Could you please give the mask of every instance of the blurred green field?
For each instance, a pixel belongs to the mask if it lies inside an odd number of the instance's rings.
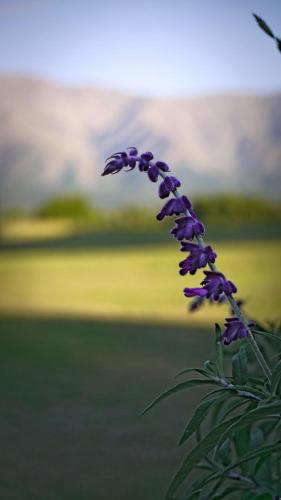
[[[198,389],[174,397],[143,417],[138,417],[139,411],[164,388],[173,383],[175,373],[189,364],[198,364],[210,354],[212,335],[205,330],[197,328],[188,331],[182,327],[87,320],[16,317],[3,316],[0,320],[1,339],[0,360],[0,428],[1,450],[0,499],[14,500],[161,500],[172,475],[182,459],[184,449],[177,449],[177,440],[190,414],[191,408],[199,399]]]
[[[192,315],[186,312],[188,300],[183,297],[182,290],[185,286],[197,286],[202,274],[198,273],[192,277],[182,277],[178,275],[178,261],[184,258],[184,254],[179,252],[176,243],[171,246],[150,246],[135,248],[126,247],[120,248],[115,247],[93,250],[85,250],[79,249],[66,252],[38,250],[16,252],[2,252],[0,262],[0,279],[1,283],[0,302],[0,311],[4,312],[26,314],[49,314],[54,315],[99,317],[113,320],[118,319],[130,319],[136,321],[150,320],[168,321],[175,323],[188,323],[209,324],[210,321],[223,319],[227,313],[226,307],[206,306],[199,312]],[[215,246],[218,256],[217,265],[238,287],[238,296],[247,299],[246,310],[250,316],[261,321],[280,318],[280,259],[281,243],[277,241],[249,241],[247,242],[221,242]]]

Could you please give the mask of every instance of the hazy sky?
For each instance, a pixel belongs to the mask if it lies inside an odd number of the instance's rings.
[[[274,32],[281,37],[281,0],[90,0],[0,0],[0,72],[36,74],[69,84],[91,84],[123,90],[144,95],[194,95],[218,92],[254,92],[263,93],[281,90],[281,55],[274,46],[274,42],[259,29],[250,13],[255,12],[266,20]]]

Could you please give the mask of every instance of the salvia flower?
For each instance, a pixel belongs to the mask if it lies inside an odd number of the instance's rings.
[[[201,283],[202,288],[184,288],[184,295],[187,297],[193,297],[197,296],[204,297],[217,301],[219,300],[222,294],[229,296],[237,291],[236,287],[231,281],[227,280],[222,273],[213,271],[204,271],[205,277]]]
[[[190,207],[191,209],[191,203],[186,196],[182,196],[178,198],[171,199],[167,202],[166,203],[156,217],[160,222],[165,216],[178,215],[182,213],[185,213]]]
[[[147,172],[149,179],[153,182],[157,182],[158,178],[160,174],[160,171],[164,172],[168,172],[169,171],[169,167],[166,163],[161,161],[157,161],[156,163],[152,163],[150,160],[149,165],[149,167]]]
[[[160,183],[159,188],[159,197],[162,199],[168,197],[170,193],[175,191],[177,188],[181,186],[180,182],[176,177],[172,176],[166,176],[164,180]]]
[[[204,228],[203,224],[194,217],[190,216],[186,216],[174,220],[176,225],[172,228],[171,233],[176,239],[180,241],[184,239],[191,240],[196,236],[202,235],[204,232]],[[192,210],[191,204],[188,208],[189,212]]]
[[[233,318],[226,318],[225,323],[225,329],[220,339],[224,344],[225,345],[230,345],[233,341],[238,340],[244,338],[248,336],[248,331],[246,326],[240,319],[236,317],[231,317]]]
[[[101,175],[104,176],[109,174],[113,174],[117,173],[125,167],[129,167],[128,170],[130,170],[134,168],[138,159],[138,150],[134,147],[128,148],[128,153],[125,151],[116,153],[110,156],[107,160],[108,163],[106,165],[104,171]]]
[[[202,247],[197,244],[188,242],[182,242],[182,246],[181,251],[189,251],[190,253],[188,257],[184,260],[179,263],[180,269],[180,274],[185,275],[189,272],[192,276],[198,269],[206,266],[208,262],[214,263],[217,256],[215,252],[212,250],[211,246]]]
[[[148,171],[150,165],[150,161],[153,159],[153,155],[151,152],[147,152],[142,154],[138,160],[139,162],[139,170],[142,171]]]

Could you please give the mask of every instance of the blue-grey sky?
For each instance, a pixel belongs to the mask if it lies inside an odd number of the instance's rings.
[[[281,55],[274,46],[274,42],[259,29],[250,13],[255,12],[266,20],[276,35],[281,37],[281,0],[55,0],[0,0],[0,72],[38,75],[71,85],[97,85],[143,95],[172,96],[195,95],[225,92],[246,92],[265,93],[281,90]]]

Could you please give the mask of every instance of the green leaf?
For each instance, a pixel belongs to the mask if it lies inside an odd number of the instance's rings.
[[[246,350],[245,346],[241,346],[238,352],[232,358],[232,374],[234,382],[234,384],[242,385],[247,384],[248,378],[248,370],[247,365],[248,363]]]
[[[237,491],[237,486],[233,487],[229,486],[231,487],[228,487],[220,493],[212,497],[212,500],[224,500],[228,495],[232,493],[236,493]]]
[[[207,377],[208,376],[208,372],[206,370],[199,368],[187,368],[182,370],[175,375],[175,378],[182,376],[184,374],[192,372],[196,372],[202,375]]]
[[[281,336],[279,336],[275,334],[259,330],[257,330],[253,329],[252,332],[259,335],[263,336],[269,339],[281,342]]]
[[[241,416],[232,424],[224,431],[222,433],[217,444],[218,447],[223,441],[229,437],[240,427],[240,428],[247,424],[255,423],[258,420],[263,419],[269,417],[276,418],[280,418],[281,406],[281,400],[280,402],[276,402],[265,404],[254,409]]]
[[[279,360],[279,361],[275,366],[272,372],[271,381],[271,390],[273,395],[277,394],[278,389],[281,379],[281,360]]]
[[[235,446],[235,449],[238,457],[243,457],[247,452],[250,448],[251,433],[251,427],[249,426],[245,426],[240,428],[239,428],[235,434],[234,442]],[[242,473],[247,473],[247,464],[243,464],[242,463],[241,468]]]
[[[249,453],[245,455],[240,459],[234,462],[218,473],[212,474],[208,478],[204,479],[200,487],[206,486],[208,483],[213,481],[219,478],[223,475],[225,475],[233,469],[239,467],[244,463],[251,460],[259,458],[265,455],[269,457],[271,454],[281,452],[281,441],[280,441],[273,445],[268,445]]]
[[[189,496],[189,499],[192,500],[198,500],[202,491],[202,489],[197,489],[196,491],[192,492],[191,491],[191,496]]]
[[[178,384],[167,390],[162,393],[149,404],[139,415],[143,415],[154,406],[159,402],[164,399],[165,399],[171,395],[182,390],[190,388],[196,386],[200,386],[206,384],[215,384],[215,382],[210,380],[196,379],[192,379]]]
[[[221,477],[208,494],[208,498],[212,499],[214,498],[214,494],[217,492],[224,481],[226,479],[223,477]]]
[[[215,351],[216,355],[216,363],[218,371],[218,375],[222,378],[224,378],[223,356],[223,347],[222,343],[220,339],[221,337],[221,329],[220,325],[216,323],[215,326],[215,331],[216,343],[215,347],[216,347]]]
[[[269,394],[262,391],[251,386],[245,385],[238,385],[233,384],[233,386],[229,388],[228,389],[228,390],[235,391],[239,391],[243,392],[248,393],[257,397],[258,398],[263,399],[267,398]]]
[[[219,417],[219,421],[221,421],[227,417],[230,413],[241,406],[250,402],[246,400],[248,399],[245,399],[241,401],[241,397],[239,400],[240,401],[235,401],[230,404],[225,410],[225,413],[223,412],[220,413]],[[238,395],[237,397],[239,397]]]
[[[258,449],[262,447],[264,443],[264,434],[262,428],[258,427],[254,427],[256,428],[252,429],[250,438],[251,440],[250,444],[248,449]]]
[[[168,489],[166,496],[166,500],[173,500],[173,496],[191,472],[196,464],[216,446],[217,446],[233,433],[238,427],[272,415],[281,411],[281,402],[276,403],[271,403],[255,409],[242,416],[234,417],[220,424],[209,432],[190,452],[175,475]],[[254,455],[251,459],[259,455]],[[241,459],[239,463],[243,460]]]
[[[226,421],[214,428],[194,447],[188,455],[175,475],[168,489],[166,496],[166,500],[173,500],[173,496],[184,481],[193,469],[196,464],[207,455],[208,452],[213,449],[222,433],[236,421],[238,417],[234,417]]]
[[[210,409],[215,402],[219,401],[223,398],[230,396],[226,392],[222,391],[222,394],[217,394],[212,397],[202,400],[194,412],[193,415],[187,424],[181,437],[179,441],[179,445],[183,444],[197,429],[201,424],[205,418],[208,414]]]
[[[203,365],[204,369],[206,370],[209,375],[214,376],[214,375],[217,376],[217,372],[215,363],[214,362],[210,360],[206,360]]]
[[[263,19],[257,15],[253,13],[253,15],[255,18],[258,24],[263,31],[268,35],[273,38],[275,38],[274,34],[273,33],[269,27]]]
[[[225,466],[229,465],[231,461],[231,441],[228,439],[226,439],[222,444],[217,451],[217,455],[221,463]]]

